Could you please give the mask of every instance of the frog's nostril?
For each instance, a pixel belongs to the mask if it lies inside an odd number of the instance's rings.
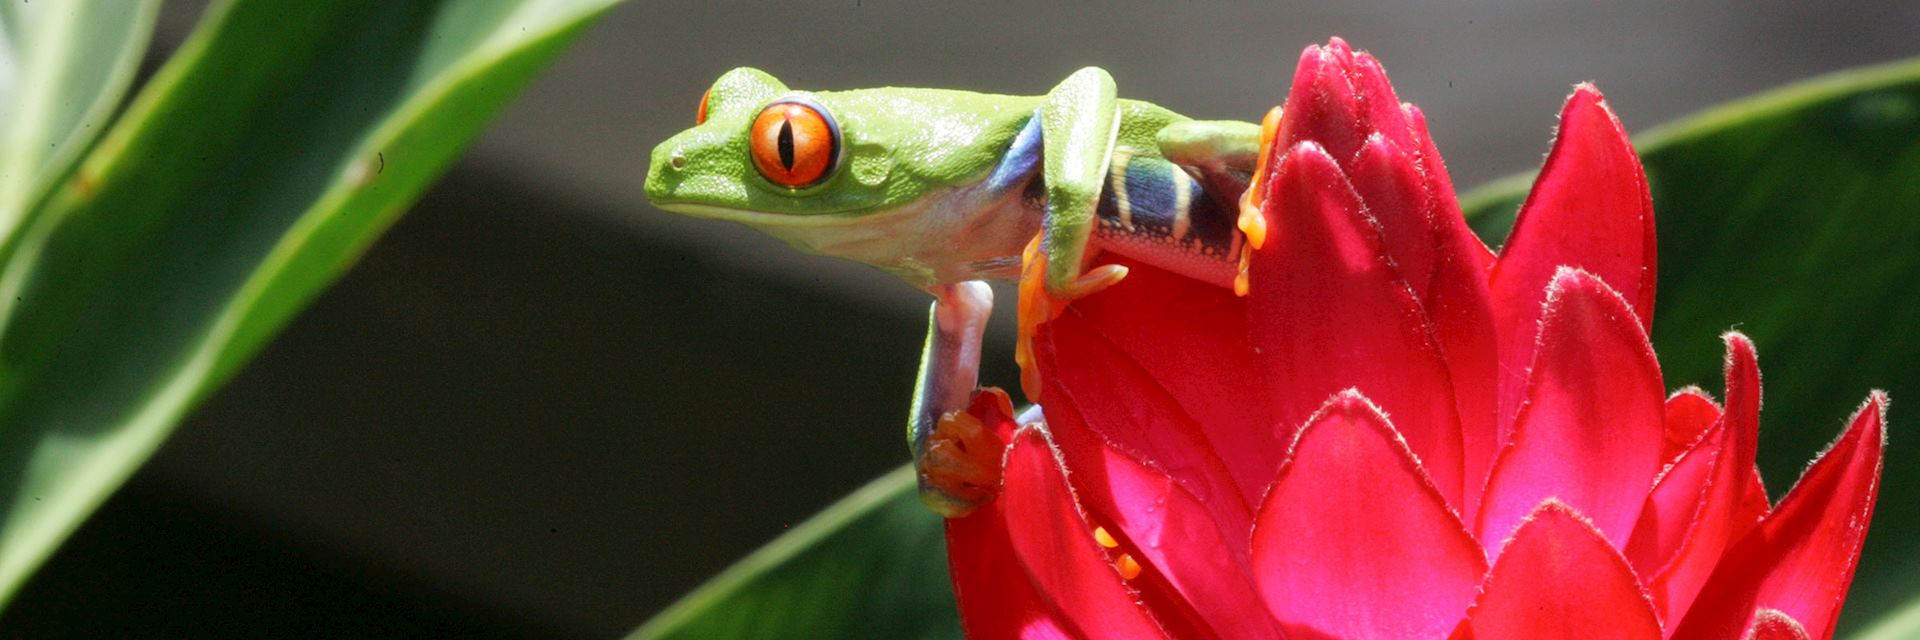
[[[682,168],[686,165],[687,161],[686,157],[682,151],[676,149],[670,154],[669,163],[670,167],[677,170]]]

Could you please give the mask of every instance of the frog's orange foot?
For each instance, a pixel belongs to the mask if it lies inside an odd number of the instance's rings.
[[[977,389],[968,409],[947,412],[940,417],[915,460],[921,499],[928,507],[946,517],[961,517],[997,496],[1001,482],[1003,455],[1014,426],[1011,401],[1005,392],[996,388]]]
[[[1047,286],[1048,257],[1042,247],[1042,237],[1036,235],[1023,252],[1023,263],[1017,308],[1018,337],[1015,358],[1021,369],[1021,386],[1028,401],[1039,403],[1042,386],[1032,344],[1040,325],[1057,318],[1069,302],[1101,291],[1123,280],[1128,273],[1128,268],[1122,265],[1110,264],[1097,267],[1082,274],[1067,286],[1055,289]]]
[[[1264,246],[1269,231],[1267,220],[1262,212],[1267,186],[1268,163],[1275,143],[1282,114],[1282,107],[1273,107],[1263,119],[1254,172],[1246,190],[1241,196],[1237,221],[1237,226],[1247,240],[1241,251],[1237,272],[1234,282],[1234,292],[1240,296],[1246,296],[1250,289],[1248,271],[1251,251],[1259,249]]]

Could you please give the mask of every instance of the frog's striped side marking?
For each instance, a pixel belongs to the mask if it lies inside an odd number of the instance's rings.
[[[1132,210],[1128,192],[1127,175],[1127,167],[1133,154],[1130,150],[1123,148],[1116,150],[1111,161],[1109,173],[1110,185],[1107,193],[1112,195],[1113,203],[1118,213],[1118,220],[1121,227],[1130,232],[1135,231],[1132,219]]]
[[[1118,153],[1111,164],[1107,189],[1102,193],[1097,212],[1094,242],[1103,248],[1189,277],[1230,287],[1242,239],[1236,227],[1236,209],[1219,203],[1235,201],[1233,197],[1215,197],[1183,167],[1155,156]]]
[[[1175,214],[1172,231],[1175,240],[1184,240],[1191,229],[1191,206],[1193,193],[1198,189],[1189,175],[1183,170],[1175,170],[1168,173],[1173,182],[1171,189],[1175,199],[1174,206]]]

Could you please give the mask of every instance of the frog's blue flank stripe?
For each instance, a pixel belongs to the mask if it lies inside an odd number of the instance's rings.
[[[1136,155],[1125,148],[1116,150],[1110,165],[1108,179],[1098,202],[1095,236],[1107,246],[1129,246],[1188,264],[1205,262],[1229,264],[1237,257],[1238,237],[1235,222],[1237,212],[1222,203],[1232,202],[1239,194],[1209,194],[1203,180],[1197,180],[1186,168],[1155,155]],[[1043,197],[1034,188],[1038,183],[1043,152],[1042,131],[1037,113],[1016,136],[986,180],[987,193],[1001,194],[1025,188],[1033,198]],[[1038,214],[1038,200],[1028,202]]]
[[[1154,156],[1131,156],[1123,150],[1113,159],[1108,187],[1103,191],[1097,211],[1100,235],[1129,241],[1161,244],[1207,258],[1226,260],[1232,257],[1235,229],[1233,212],[1225,210],[1184,167]]]
[[[989,193],[1005,193],[1008,189],[1021,187],[1037,173],[1043,154],[1041,119],[1037,110],[1034,115],[1017,135],[986,182]]]

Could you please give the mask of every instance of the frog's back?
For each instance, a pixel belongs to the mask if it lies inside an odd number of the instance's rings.
[[[816,96],[840,117],[850,145],[884,144],[909,165],[918,166],[929,177],[946,184],[961,184],[977,177],[981,168],[993,166],[1019,133],[1045,103],[1045,97],[984,93],[960,90],[888,87],[884,88],[821,92]],[[1146,101],[1124,99],[1117,101],[1121,116],[1116,145],[1129,148],[1135,155],[1158,155],[1155,134],[1169,124],[1190,119]]]

